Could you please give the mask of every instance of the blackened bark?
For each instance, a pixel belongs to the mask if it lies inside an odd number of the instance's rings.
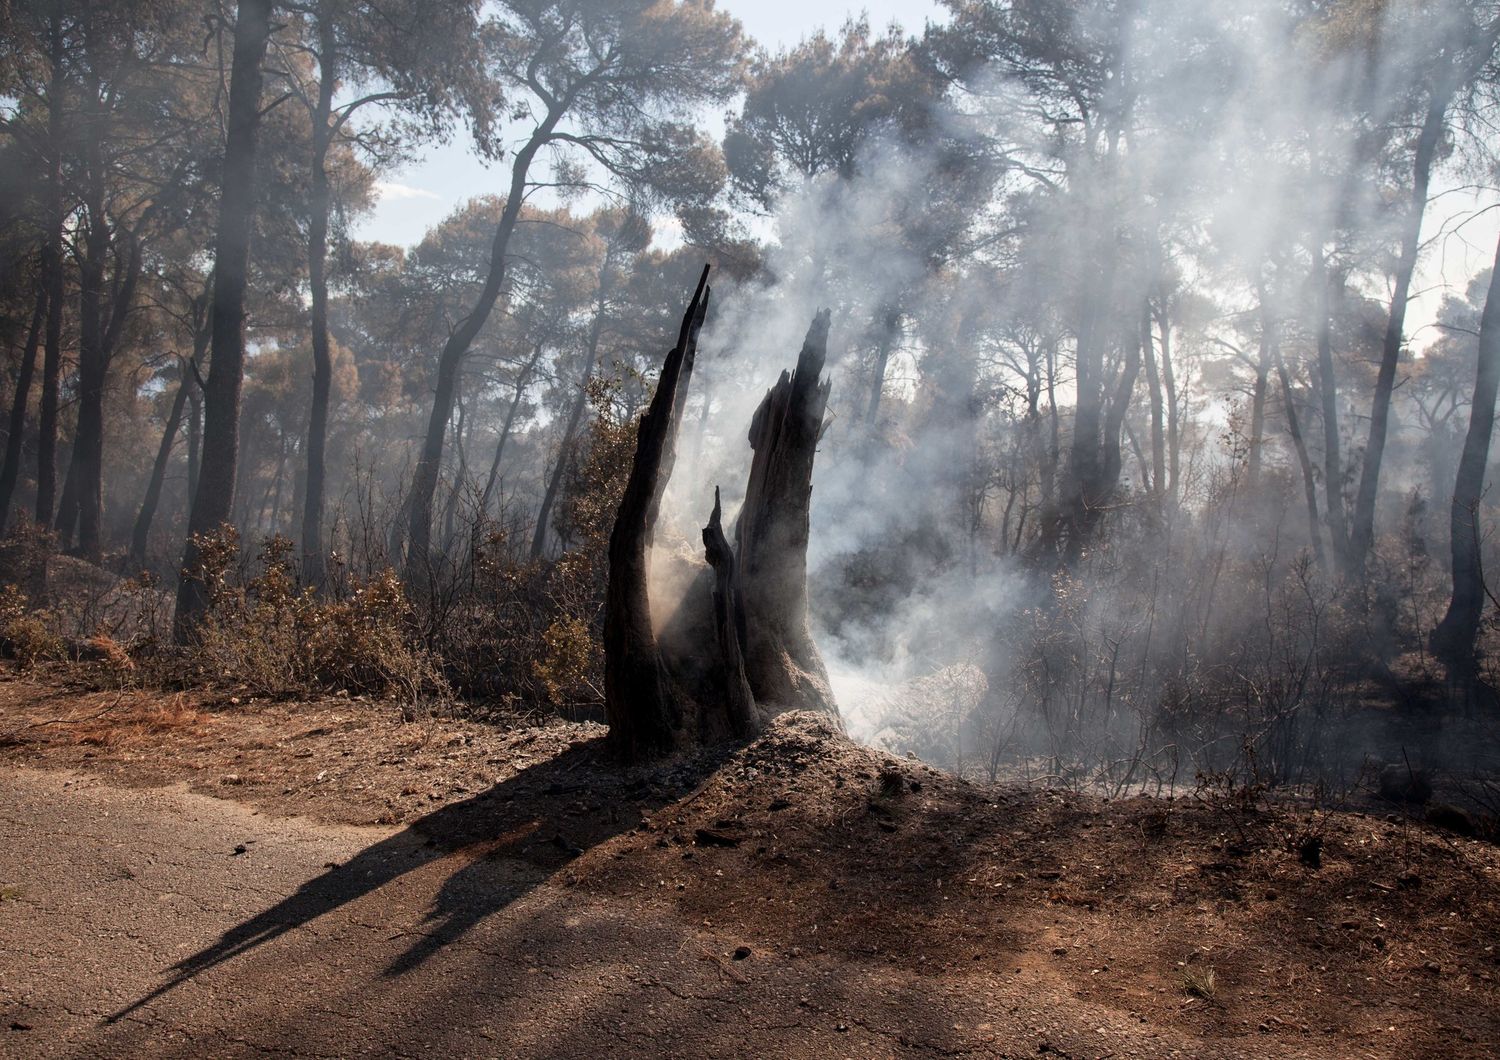
[[[744,651],[747,640],[747,625],[741,597],[737,559],[733,549],[723,531],[720,492],[716,486],[714,507],[708,524],[702,532],[706,558],[714,573],[713,603],[715,632],[724,674],[723,719],[729,734],[742,738],[754,735],[761,727],[752,690],[745,669]],[[714,718],[704,718],[699,728],[712,732]]]
[[[1252,496],[1258,488],[1263,459],[1266,408],[1273,347],[1275,340],[1273,322],[1265,303],[1266,295],[1263,287],[1259,291],[1262,323],[1252,394],[1252,408],[1247,465],[1246,489]]]
[[[502,461],[522,399],[533,372],[540,359],[544,346],[538,342],[534,347],[531,358],[521,372],[515,383],[515,389],[500,436],[498,440],[482,496],[480,508],[481,513],[488,514],[491,500],[497,482]]]
[[[27,409],[47,306],[46,290],[44,286],[39,292],[23,351],[8,421],[8,432],[3,463],[0,467],[0,534],[4,533],[18,478],[24,439]]]
[[[1309,529],[1314,555],[1320,567],[1326,562],[1322,541],[1322,530],[1319,513],[1315,475],[1297,412],[1288,371],[1277,346],[1273,354],[1281,388],[1288,429],[1300,466],[1309,521]]]
[[[80,283],[78,393],[78,415],[73,448],[58,524],[61,543],[66,549],[71,543],[75,522],[79,531],[79,552],[89,559],[99,558],[99,524],[102,506],[103,406],[107,358],[104,343],[103,297],[106,262],[110,243],[104,200],[103,176],[99,169],[97,144],[86,149],[91,172],[88,191],[84,203],[87,216],[79,273]]]
[[[609,745],[620,758],[633,760],[670,750],[683,729],[683,710],[665,672],[652,620],[649,596],[648,552],[663,457],[679,427],[674,417],[679,387],[685,389],[690,381],[698,337],[712,292],[707,283],[709,270],[706,266],[683,319],[677,342],[666,358],[651,403],[639,422],[636,450],[609,543],[609,566],[604,623],[605,695]]]
[[[1348,551],[1348,535],[1342,489],[1343,468],[1338,420],[1337,382],[1332,353],[1332,279],[1321,246],[1313,250],[1313,277],[1318,305],[1317,348],[1324,440],[1325,504],[1334,559],[1342,571],[1346,566]]]
[[[1179,491],[1182,435],[1180,419],[1181,413],[1171,349],[1171,325],[1164,298],[1153,310],[1159,333],[1161,372],[1167,407],[1167,427],[1168,467],[1167,496],[1175,502]]]
[[[322,539],[325,502],[326,451],[332,388],[332,365],[329,336],[326,266],[330,204],[330,191],[326,165],[332,134],[330,123],[334,90],[338,79],[337,42],[328,11],[318,12],[320,83],[313,119],[313,135],[309,205],[309,277],[311,304],[311,341],[314,367],[307,445],[307,459],[301,528],[302,574],[306,583],[321,589],[326,577],[326,559]]]
[[[1119,373],[1105,419],[1102,441],[1101,480],[1097,485],[1096,494],[1102,498],[1112,497],[1118,486],[1121,469],[1121,443],[1123,428],[1141,366],[1142,356],[1140,336],[1133,334],[1126,339],[1124,362]],[[1092,536],[1100,511],[1097,507],[1090,512],[1086,538]]]
[[[262,66],[270,33],[271,0],[240,0],[235,28],[228,108],[228,129],[223,165],[215,259],[210,372],[205,385],[203,455],[191,510],[178,591],[173,633],[180,643],[192,638],[208,606],[207,588],[199,573],[198,535],[214,532],[229,521],[234,504],[239,443],[240,402],[244,370],[244,335],[247,276],[255,197],[254,179],[263,77]]]
[[[588,384],[592,377],[597,356],[598,345],[603,322],[602,304],[598,309],[589,333],[584,371],[564,431],[538,514],[530,550],[530,559],[536,560],[541,558],[545,550],[551,523],[551,515],[573,455],[573,448],[587,403]]]
[[[62,169],[65,71],[61,11],[55,8],[50,19],[49,44],[47,217],[48,230],[44,247],[43,264],[48,303],[44,349],[43,382],[39,415],[38,459],[35,519],[40,526],[49,526],[52,520],[56,486],[56,456],[62,359],[62,334],[65,282],[63,252],[63,233],[65,217],[63,173]]]
[[[1151,308],[1148,302],[1143,317],[1141,338],[1150,408],[1151,440],[1151,473],[1150,492],[1156,500],[1159,508],[1166,489],[1166,445],[1163,394],[1154,343]]]
[[[1412,193],[1401,241],[1401,250],[1371,411],[1370,427],[1355,505],[1346,558],[1348,569],[1355,577],[1362,575],[1374,540],[1375,507],[1396,373],[1404,340],[1404,323],[1411,281],[1419,248],[1420,231],[1428,196],[1432,164],[1443,129],[1447,107],[1458,85],[1454,82],[1435,87],[1415,151]]]
[[[187,435],[188,448],[187,459],[187,494],[189,506],[196,495],[200,468],[203,426],[201,380],[193,387],[188,397],[189,409]]]
[[[1450,515],[1450,527],[1453,591],[1448,610],[1431,637],[1432,650],[1453,669],[1460,672],[1473,670],[1476,638],[1486,596],[1481,563],[1479,512],[1494,427],[1497,386],[1500,382],[1500,245],[1497,245],[1496,257],[1481,318],[1477,370],[1468,430],[1459,464]]]
[[[172,403],[144,497],[133,527],[128,563],[132,569],[139,570],[145,567],[150,532],[158,507],[171,454],[181,427],[190,392],[195,385],[194,372],[191,363],[182,365],[182,377]],[[194,361],[203,354],[201,348],[194,351]]]
[[[786,709],[814,709],[838,716],[826,670],[807,624],[806,553],[810,529],[811,475],[830,385],[820,377],[826,358],[830,314],[825,309],[816,316],[806,336],[795,371],[783,374],[758,407],[748,433],[753,456],[745,500],[735,529],[747,626],[746,671],[756,702]]]
[[[78,491],[80,480],[79,466],[81,457],[79,447],[75,444],[70,452],[67,472],[64,478],[53,529],[57,536],[57,542],[60,548],[65,551],[71,549],[78,521],[79,509]]]
[[[891,306],[885,306],[881,313],[876,359],[868,402],[864,417],[866,423],[872,425],[877,423],[890,356],[900,332],[901,322],[901,310]]]

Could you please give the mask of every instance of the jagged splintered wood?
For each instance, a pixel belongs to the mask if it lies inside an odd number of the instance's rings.
[[[747,677],[743,649],[747,635],[747,624],[740,594],[737,558],[723,530],[720,491],[716,486],[714,504],[708,525],[703,528],[702,535],[707,560],[714,572],[714,626],[723,669],[724,701],[729,726],[734,735],[745,737],[753,734],[761,728],[753,693]]]
[[[605,622],[606,710],[612,747],[624,759],[642,758],[687,742],[754,735],[776,712],[810,708],[838,716],[825,668],[807,625],[806,565],[812,469],[830,387],[822,378],[830,316],[825,310],[813,320],[794,371],[784,373],[760,405],[751,423],[752,468],[733,546],[723,530],[719,490],[703,539],[710,572],[696,579],[666,642],[659,642],[652,621],[648,584],[648,558],[660,503],[671,472],[698,339],[709,297],[706,266],[638,432],[636,453],[611,537]]]
[[[677,399],[679,387],[685,394],[692,372],[698,337],[712,292],[707,283],[709,267],[705,266],[692,300],[684,314],[677,343],[667,355],[652,401],[639,423],[635,455],[609,543],[609,563],[604,630],[606,715],[611,746],[623,757],[636,758],[667,750],[675,743],[683,721],[683,710],[666,677],[652,622],[648,588],[648,554],[661,497],[670,471],[681,406]]]
[[[807,623],[806,555],[809,538],[812,471],[831,384],[819,379],[826,360],[830,313],[825,309],[813,319],[793,372],[784,372],[754,414],[748,435],[753,454],[746,494],[736,530],[747,632],[745,651],[747,676],[757,702],[837,713],[825,668]]]

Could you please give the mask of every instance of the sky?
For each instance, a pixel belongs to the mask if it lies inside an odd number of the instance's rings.
[[[380,200],[374,210],[354,227],[357,238],[407,245],[419,242],[425,232],[469,198],[483,194],[500,194],[507,176],[505,160],[488,168],[473,153],[466,139],[457,135],[451,143],[428,148],[421,160],[387,174],[378,185]],[[741,21],[750,37],[773,51],[792,46],[821,27],[834,28],[864,12],[876,28],[897,22],[912,34],[919,33],[928,19],[937,19],[942,13],[931,0],[868,0],[864,3],[852,3],[847,0],[719,0],[718,9],[730,12]]]
[[[355,223],[356,238],[406,245],[418,243],[428,229],[475,195],[501,193],[507,173],[505,159],[487,168],[474,154],[466,138],[459,135],[450,143],[428,147],[420,160],[386,174],[378,184],[379,200],[372,212]],[[1423,237],[1428,244],[1414,281],[1414,301],[1408,312],[1410,340],[1419,348],[1437,336],[1431,326],[1445,291],[1462,291],[1471,276],[1491,263],[1500,226],[1500,212],[1492,189],[1477,194],[1452,186],[1441,188],[1428,208]],[[719,0],[719,8],[735,14],[751,37],[772,51],[790,47],[819,28],[832,29],[863,12],[876,28],[895,23],[916,36],[928,20],[940,20],[946,13],[931,0],[868,0],[864,4],[840,0]]]

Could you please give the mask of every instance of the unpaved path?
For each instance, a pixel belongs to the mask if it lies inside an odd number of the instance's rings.
[[[80,776],[7,767],[0,771],[0,877],[8,889],[0,910],[0,1055],[17,1056],[395,1055],[416,1056],[784,1055],[869,1057],[911,1053],[1084,1057],[1282,1055],[1260,1040],[1251,1051],[1224,1050],[1121,1018],[1120,1014],[989,975],[930,978],[872,962],[862,966],[760,953],[735,961],[725,939],[701,923],[642,914],[640,905],[578,892],[518,859],[484,856],[488,849],[430,847],[421,831],[333,826],[260,815],[246,807],[173,789],[119,790]],[[458,931],[453,916],[483,917]]]
[[[1432,831],[1392,813],[1247,806],[1209,791],[1189,800],[1109,799],[972,784],[846,741],[813,716],[785,717],[757,742],[623,771],[605,757],[598,725],[551,723],[489,727],[436,718],[405,725],[361,703],[202,706],[149,693],[83,693],[21,681],[0,682],[0,1057],[66,1056],[861,1057],[910,1056],[1486,1058],[1500,1053],[1500,848]],[[1309,834],[1322,840],[1320,864],[1306,865],[1296,852]]]

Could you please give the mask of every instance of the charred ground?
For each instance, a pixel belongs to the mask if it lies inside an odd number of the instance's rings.
[[[1442,831],[1354,791],[1340,810],[1209,784],[1187,797],[1110,799],[1005,786],[981,786],[847,741],[814,714],[787,715],[757,741],[621,771],[605,756],[602,727],[553,721],[484,726],[439,718],[410,723],[363,702],[217,704],[145,693],[84,693],[17,679],[0,685],[0,757],[8,773],[37,765],[85,784],[176,787],[255,807],[267,829],[293,830],[313,821],[381,826],[362,850],[254,910],[193,956],[150,969],[139,1018],[192,1020],[174,1007],[201,976],[223,996],[306,930],[331,933],[305,971],[337,982],[360,963],[359,932],[328,925],[380,902],[400,944],[386,970],[414,997],[431,958],[481,943],[495,964],[473,989],[511,990],[505,962],[536,946],[535,905],[562,902],[577,928],[547,956],[556,998],[612,996],[589,962],[603,910],[646,932],[621,959],[636,974],[668,987],[649,1001],[618,998],[574,1030],[493,1043],[494,1055],[579,1055],[602,1047],[599,1035],[678,1026],[663,1048],[711,1056],[744,1047],[745,1036],[790,1055],[966,1054],[1489,1056],[1500,1036],[1494,925],[1500,912],[1500,854],[1492,844]],[[92,1021],[86,989],[60,1013],[67,974],[23,962],[5,974],[9,1048],[26,1055],[146,1042]],[[25,888],[4,906],[8,932],[68,907],[68,896]],[[301,1041],[284,1021],[249,1033],[256,1047],[294,1052]],[[20,874],[29,854],[12,847],[4,871]],[[426,927],[403,934],[403,902]],[[375,990],[352,1011],[382,1004]]]

